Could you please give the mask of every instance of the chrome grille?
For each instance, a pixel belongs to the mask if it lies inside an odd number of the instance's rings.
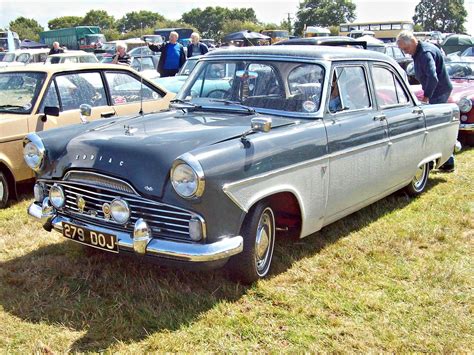
[[[66,199],[66,203],[61,212],[76,219],[87,221],[113,229],[132,233],[134,224],[139,218],[143,218],[151,228],[153,236],[168,239],[177,239],[181,241],[187,241],[191,242],[189,235],[189,222],[193,215],[189,212],[176,207],[164,204],[135,195],[98,186],[87,185],[81,182],[71,181],[42,181],[45,185],[48,191],[55,183],[63,187]],[[129,222],[125,225],[118,224],[114,220],[105,218],[102,208],[104,203],[110,203],[116,198],[121,198],[129,204],[131,212],[131,217]],[[82,197],[86,203],[83,213],[80,212],[77,203],[78,196]]]
[[[136,192],[129,184],[117,179],[106,176],[99,174],[90,172],[78,171],[70,171],[65,175],[64,180],[69,181],[73,181],[80,182],[85,184],[92,185],[118,191],[124,192],[130,194],[137,194]]]

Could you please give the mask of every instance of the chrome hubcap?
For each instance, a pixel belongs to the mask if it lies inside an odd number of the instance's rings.
[[[0,201],[2,201],[4,197],[4,188],[3,181],[0,181]]]
[[[265,275],[269,268],[273,251],[275,229],[274,228],[274,217],[271,209],[267,208],[262,214],[258,223],[255,246],[256,256],[256,260],[257,272],[261,275]]]
[[[418,169],[415,175],[413,180],[413,184],[416,189],[418,189],[423,185],[424,181],[425,174],[426,168],[426,164],[425,164]]]

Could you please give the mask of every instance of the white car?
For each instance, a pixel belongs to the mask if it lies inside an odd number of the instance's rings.
[[[64,53],[59,54],[49,55],[46,60],[46,64],[72,63],[98,63],[96,56],[92,53],[90,53],[80,50],[76,51],[68,51]]]

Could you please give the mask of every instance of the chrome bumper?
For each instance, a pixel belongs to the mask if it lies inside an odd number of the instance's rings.
[[[461,131],[474,131],[474,124],[472,123],[461,123],[459,129]]]
[[[221,240],[217,242],[206,244],[176,242],[156,239],[151,239],[147,244],[144,255],[170,259],[178,261],[199,262],[209,262],[224,259],[239,253],[243,250],[243,239],[240,235]],[[68,217],[55,214],[43,214],[43,208],[33,202],[28,209],[28,214],[40,220],[44,223],[50,223],[53,229],[62,233],[62,222],[67,222],[96,231],[106,233],[117,235],[117,243],[120,251],[134,252],[133,239],[131,234],[109,229],[84,222],[72,219]]]

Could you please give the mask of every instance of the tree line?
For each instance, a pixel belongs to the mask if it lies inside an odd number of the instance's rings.
[[[116,19],[104,10],[90,10],[83,16],[65,16],[54,18],[47,22],[50,30],[84,25],[100,27],[108,40],[112,40],[139,37],[143,34],[152,34],[155,28],[183,27],[192,28],[201,33],[202,37],[220,40],[228,33],[243,30],[259,31],[263,29],[286,29],[297,35],[301,35],[306,25],[329,27],[333,34],[338,34],[338,24],[352,22],[356,19],[356,5],[350,0],[302,0],[299,5],[294,23],[283,18],[279,24],[273,23],[264,23],[258,20],[253,8],[234,8],[216,7],[196,8],[182,14],[180,20],[171,20],[158,13],[144,10],[127,13],[121,19]],[[461,33],[465,31],[464,24],[467,17],[467,12],[463,0],[421,0],[416,7],[413,19],[417,30],[434,31]],[[39,40],[39,33],[45,29],[34,19],[19,17],[9,23],[9,28],[19,34],[20,38],[25,39]]]

